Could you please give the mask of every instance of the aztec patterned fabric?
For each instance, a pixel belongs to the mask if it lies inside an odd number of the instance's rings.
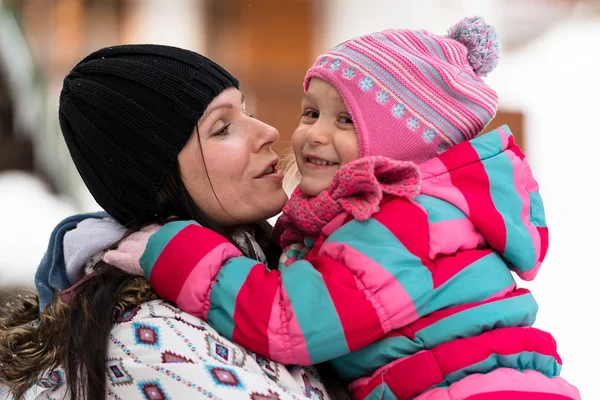
[[[356,399],[410,399],[421,395],[428,399],[492,399],[506,393],[527,393],[540,399],[579,399],[578,390],[558,378],[562,363],[551,335],[530,327],[534,321],[538,306],[528,290],[517,289],[511,270],[526,280],[534,278],[547,252],[548,236],[539,188],[525,159],[506,126],[456,146],[420,166],[421,194],[413,199],[386,197],[378,213],[362,222],[342,213],[327,225],[304,258],[279,271],[269,271],[264,265],[245,257],[227,240],[193,222],[178,221],[148,233],[136,259],[160,297],[175,302],[184,310],[202,318],[227,338],[261,355],[283,363],[307,365],[330,360],[339,373],[350,382]]]
[[[154,301],[144,304],[124,314],[115,325],[110,333],[106,369],[107,382],[106,399],[136,400],[193,399],[205,398],[219,400],[324,400],[328,399],[315,371],[311,368],[292,367],[289,371],[284,366],[247,351],[223,338],[205,322],[184,312],[164,301]],[[37,400],[52,399],[65,399],[66,388],[63,371],[55,370],[38,384],[47,389],[37,396]]]

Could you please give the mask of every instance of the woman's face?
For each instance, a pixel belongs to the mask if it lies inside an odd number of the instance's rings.
[[[282,184],[283,175],[274,168],[279,159],[272,149],[279,137],[278,130],[246,114],[243,94],[235,88],[228,88],[213,100],[198,123],[198,133],[192,135],[178,156],[183,181],[196,204],[216,222],[224,226],[230,226],[253,223],[265,220],[279,213],[287,200]]]

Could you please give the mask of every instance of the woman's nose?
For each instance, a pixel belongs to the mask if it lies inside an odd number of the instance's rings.
[[[258,120],[254,120],[258,123],[257,129],[258,127],[259,134],[257,135],[258,139],[257,144],[258,142],[257,151],[264,147],[268,147],[269,148],[273,146],[279,139],[279,134],[278,130],[274,127],[263,122]]]

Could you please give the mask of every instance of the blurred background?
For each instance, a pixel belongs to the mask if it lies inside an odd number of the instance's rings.
[[[81,58],[100,47],[128,43],[151,43],[168,44],[195,50],[222,64],[241,80],[249,111],[280,130],[281,138],[276,149],[279,153],[286,149],[298,120],[303,74],[319,53],[351,37],[388,28],[421,28],[441,34],[465,16],[480,15],[497,27],[504,48],[499,66],[486,80],[500,95],[500,110],[490,129],[508,123],[528,156],[545,200],[552,241],[546,262],[535,282],[523,285],[533,290],[540,305],[537,326],[555,334],[564,363],[563,376],[581,389],[583,399],[600,399],[596,362],[600,354],[595,342],[600,326],[595,276],[600,266],[598,255],[600,215],[595,184],[599,170],[600,133],[596,119],[600,104],[600,0],[301,0],[0,0],[0,310],[23,290],[32,287],[34,271],[44,253],[53,227],[63,218],[77,212],[99,210],[77,174],[62,139],[57,118],[58,98],[64,76]]]

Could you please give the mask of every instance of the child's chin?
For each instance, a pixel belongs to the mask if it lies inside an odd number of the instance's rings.
[[[316,196],[322,192],[328,189],[331,184],[332,180],[324,177],[321,179],[313,177],[302,177],[302,178],[298,186],[301,191],[305,194],[309,196]]]

